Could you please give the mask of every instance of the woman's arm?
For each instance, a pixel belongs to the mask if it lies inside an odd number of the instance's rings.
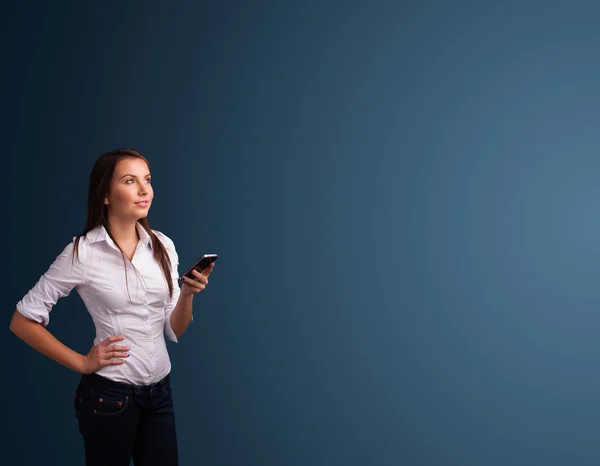
[[[17,309],[11,321],[10,330],[27,344],[41,353],[66,367],[83,374],[90,374],[94,373],[104,366],[122,364],[129,355],[129,347],[115,344],[125,338],[121,336],[111,336],[97,345],[93,345],[88,354],[84,356],[70,349],[55,338],[43,325],[24,316]]]
[[[183,285],[176,305],[170,315],[170,325],[178,339],[186,330],[189,324],[193,320],[192,311],[193,299],[194,295],[205,289],[208,283],[208,278],[214,267],[215,263],[213,261],[203,272],[199,272],[193,269],[194,280],[186,276],[182,277]]]
[[[83,373],[85,365],[85,357],[69,348],[56,339],[43,325],[24,316],[16,309],[10,324],[10,330],[23,341],[41,353],[59,363],[79,373]]]
[[[173,241],[163,233],[154,230],[154,232],[163,242],[168,253],[171,263],[171,278],[173,285],[173,295],[165,306],[165,333],[172,341],[177,342],[179,337],[184,333],[189,325],[193,320],[193,296],[204,289],[208,283],[208,277],[214,267],[214,261],[204,271],[200,272],[194,269],[192,273],[195,278],[181,277],[182,283],[181,289],[178,283],[178,271],[179,259]]]
[[[170,324],[177,338],[180,338],[185,331],[192,320],[193,302],[193,294],[184,293],[182,292],[179,296],[177,303],[170,315]]]

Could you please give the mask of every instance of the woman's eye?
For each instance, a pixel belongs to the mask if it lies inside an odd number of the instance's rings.
[[[129,182],[135,182],[135,180],[133,179],[129,179],[124,182],[127,184],[132,184]],[[151,179],[149,178],[145,179],[146,183],[151,183]]]

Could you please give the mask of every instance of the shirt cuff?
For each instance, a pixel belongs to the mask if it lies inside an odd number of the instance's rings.
[[[168,338],[172,341],[178,344],[178,340],[174,331],[171,325],[170,319],[172,312],[172,310],[166,314],[165,319],[165,333]]]
[[[171,310],[166,313],[165,322],[165,333],[168,338],[172,341],[178,344],[178,340],[176,335],[171,325],[170,319],[173,311]],[[191,321],[193,321],[193,312],[191,316]]]
[[[30,320],[37,322],[41,324],[45,327],[49,324],[49,314],[46,309],[40,310],[42,309],[36,311],[29,309],[24,305],[23,300],[22,300],[17,303],[16,308],[22,315]]]

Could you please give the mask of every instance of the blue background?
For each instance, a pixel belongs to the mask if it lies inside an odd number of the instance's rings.
[[[265,466],[597,465],[600,460],[599,289],[600,106],[599,7],[592,2],[173,2],[39,2],[23,1],[5,8],[3,94],[5,169],[5,269],[2,406],[5,430],[1,451],[12,465],[83,465],[83,448],[71,404],[79,375],[40,355],[13,335],[8,328],[15,305],[84,225],[88,175],[97,156],[116,147],[135,147],[150,159],[156,193],[150,223],[174,239],[183,268],[205,251],[221,255],[208,287],[195,302],[195,320],[178,345],[170,344],[181,464]],[[88,351],[95,333],[91,321],[76,292],[56,305],[48,330],[80,354]]]

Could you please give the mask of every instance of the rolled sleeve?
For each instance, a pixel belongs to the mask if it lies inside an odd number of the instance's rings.
[[[170,259],[171,269],[171,278],[173,286],[173,294],[172,298],[168,298],[164,309],[165,315],[165,324],[164,328],[165,334],[170,340],[176,343],[179,341],[171,325],[170,317],[178,301],[181,292],[178,280],[179,280],[178,268],[179,262],[178,256],[173,241],[162,233],[158,232],[158,237],[162,239]]]
[[[33,288],[17,303],[16,308],[22,315],[45,326],[49,324],[51,310],[58,300],[63,297],[68,296],[73,288],[80,284],[83,280],[83,265],[81,261],[78,257],[73,257],[74,242],[66,246],[62,252],[55,260],[44,275],[43,274]]]

